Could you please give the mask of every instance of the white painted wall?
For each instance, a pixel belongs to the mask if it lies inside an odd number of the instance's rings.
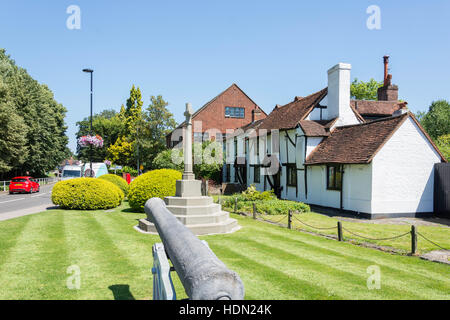
[[[371,207],[371,174],[372,170],[370,164],[366,165],[344,165],[343,198],[343,209],[359,212],[370,213]],[[312,204],[340,209],[340,190],[328,190],[326,185],[327,181],[327,176],[326,165],[320,166],[312,166],[308,167],[307,181],[308,183],[308,194],[306,199],[300,198],[303,196],[299,194],[299,200]],[[304,184],[302,177],[300,178]]]
[[[311,152],[316,148],[323,139],[323,137],[307,137],[306,155],[307,158]]]
[[[343,188],[343,209],[357,212],[370,213],[371,211],[372,179],[372,164],[357,164],[355,165],[344,165]]]
[[[319,166],[309,166],[307,169],[307,180],[308,186],[307,203],[330,207],[339,208],[340,206],[340,192],[333,190],[327,190],[326,185],[326,165],[321,165]]]
[[[408,118],[386,143],[374,158],[372,162],[373,173],[372,184],[372,213],[396,213],[429,212],[433,211],[434,165],[441,161],[440,157],[412,119]]]

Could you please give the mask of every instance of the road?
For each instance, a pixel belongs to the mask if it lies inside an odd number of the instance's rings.
[[[41,185],[39,193],[27,194],[13,194],[11,195],[7,193],[0,194],[0,221],[14,218],[26,215],[44,211],[48,208],[54,207],[54,206],[51,200],[51,191],[54,184],[48,185]]]

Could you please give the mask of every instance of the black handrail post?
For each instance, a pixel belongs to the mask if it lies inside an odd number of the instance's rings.
[[[411,255],[412,255],[416,254],[417,248],[417,232],[416,227],[417,226],[413,225],[411,227]]]
[[[341,221],[338,221],[337,224],[338,237],[338,241],[343,241],[343,238],[342,225]]]
[[[290,210],[288,210],[288,229],[291,229],[292,227],[292,211]]]
[[[235,197],[234,212],[235,213],[237,213],[237,203],[238,201],[236,197]]]
[[[256,219],[256,205],[254,201],[253,204],[253,219]]]

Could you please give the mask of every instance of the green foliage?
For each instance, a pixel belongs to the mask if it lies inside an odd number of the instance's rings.
[[[108,156],[107,152],[109,147],[114,144],[125,129],[124,122],[120,119],[119,114],[112,110],[105,110],[100,113],[93,116],[92,130],[94,134],[99,134],[103,139],[105,145],[101,148],[92,148],[92,158],[94,162],[103,162]],[[90,121],[88,117],[76,123],[79,128],[76,134],[76,139],[89,134],[90,128]],[[77,158],[85,162],[89,162],[91,149],[90,148],[77,146]]]
[[[121,189],[125,196],[127,196],[129,187],[128,183],[121,177],[117,175],[113,174],[107,174],[99,177],[99,179],[103,179],[113,183],[118,187]]]
[[[93,133],[98,134],[104,138],[104,147],[93,149],[93,160],[99,162],[107,159],[118,165],[136,167],[136,176],[137,174],[137,162],[139,158],[139,164],[144,166],[144,170],[152,168],[152,162],[158,153],[165,149],[165,137],[169,132],[175,128],[177,124],[173,118],[173,114],[168,111],[167,107],[168,103],[160,95],[150,97],[151,103],[145,111],[142,110],[143,103],[140,88],[133,85],[130,91],[130,95],[126,103],[126,108],[123,104],[119,113],[117,113],[113,110],[106,110],[99,114],[93,116]],[[77,138],[89,134],[89,118],[85,118],[84,120],[77,123],[79,127]],[[80,159],[87,161],[90,156],[90,148],[77,148],[77,154]]]
[[[172,169],[180,171],[183,171],[183,163],[175,163],[172,159],[172,149],[168,149],[161,152],[155,157],[152,163],[152,168],[159,169]],[[182,153],[180,156],[181,156],[182,159]]]
[[[109,146],[107,150],[107,159],[111,161],[112,163],[124,165],[125,164],[131,164],[132,162],[133,144],[128,141],[126,137],[119,137],[114,144]]]
[[[76,178],[56,183],[52,190],[52,202],[64,209],[89,210],[108,209],[118,207],[124,198],[124,194],[121,189],[111,182],[103,179],[87,178]]]
[[[243,201],[248,201],[265,200],[269,200],[276,199],[276,197],[274,194],[273,190],[261,192],[256,189],[255,185],[252,184],[251,186],[247,188],[244,192],[241,193],[240,197],[241,197]]]
[[[28,149],[26,146],[26,136],[27,128],[22,117],[18,115],[8,95],[8,91],[6,86],[0,77],[0,128],[2,128],[2,133],[0,136],[0,172],[7,172],[13,169],[14,165],[23,164],[28,156]]]
[[[222,205],[226,208],[234,210],[235,206],[235,199],[237,199],[237,210],[244,212],[253,212],[253,203],[255,203],[258,212],[273,215],[287,214],[289,210],[302,213],[310,212],[310,208],[307,204],[300,202],[276,199],[273,190],[261,192],[256,189],[254,185],[252,185],[243,192],[226,198]]]
[[[439,149],[447,160],[448,162],[450,159],[450,134],[446,134],[441,136],[436,139],[436,143]]]
[[[450,134],[450,103],[445,100],[440,100],[436,101],[433,101],[430,106],[428,112],[418,112],[417,117],[421,124],[434,141],[440,137],[445,135]]]
[[[375,79],[371,78],[368,82],[360,81],[356,78],[355,78],[353,82],[351,84],[351,96],[353,99],[362,100],[376,100],[378,99],[377,92],[378,88],[383,86],[383,82],[377,82]]]
[[[138,131],[136,143],[139,148],[139,155],[140,163],[146,168],[157,169],[152,167],[152,163],[155,157],[166,148],[166,135],[172,131],[177,125],[172,113],[167,109],[168,103],[163,99],[161,95],[149,97],[151,101],[142,116],[142,121],[136,125]],[[135,152],[135,159],[137,159],[137,152]]]
[[[120,174],[124,173],[128,173],[132,176],[136,177],[138,174],[137,169],[131,168],[133,167],[125,166],[122,169],[118,170],[117,171],[118,175],[120,172]]]
[[[126,105],[125,114],[123,115],[125,120],[125,135],[129,137],[130,136],[136,133],[136,124],[141,120],[142,116],[142,105],[143,107],[142,95],[139,87],[135,88],[134,84],[130,91],[130,96],[127,100]]]
[[[62,105],[55,101],[53,94],[47,86],[39,83],[30,76],[25,69],[19,68],[15,63],[6,53],[4,49],[0,49],[0,67],[1,97],[1,104],[2,121],[11,121],[18,129],[13,129],[9,135],[13,142],[9,143],[8,148],[1,158],[2,164],[0,174],[23,174],[28,171],[35,176],[45,176],[46,172],[55,168],[67,155],[67,145],[68,139],[65,133],[67,128],[64,122],[66,110]],[[18,138],[18,130],[26,127],[22,132],[23,138]],[[5,141],[5,135],[1,139]],[[4,153],[2,148],[0,153]],[[22,156],[17,156],[22,153]]]
[[[222,169],[222,147],[220,143],[216,142],[207,141],[203,143],[193,143],[194,167],[194,173],[197,178],[211,179],[215,181],[220,181]],[[152,168],[159,169],[165,168],[183,171],[184,165],[183,150],[176,148],[173,149],[165,150],[159,153],[152,162]],[[219,149],[220,153],[216,156],[215,152]]]
[[[176,180],[181,180],[182,174],[178,171],[170,169],[161,169],[159,170],[154,170],[146,173],[136,178],[130,185],[128,196],[130,206],[135,210],[143,212],[145,203],[149,199],[155,197],[164,198],[168,196],[174,196],[176,191]]]

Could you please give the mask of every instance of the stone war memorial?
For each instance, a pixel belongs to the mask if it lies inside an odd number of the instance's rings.
[[[167,209],[183,224],[196,235],[232,233],[240,229],[240,227],[235,219],[230,218],[228,212],[222,210],[221,205],[213,202],[213,198],[208,196],[202,196],[200,180],[196,180],[193,171],[192,142],[192,120],[193,110],[191,104],[187,102],[185,111],[186,123],[183,142],[184,154],[184,172],[181,180],[176,181],[176,195],[164,199]],[[157,233],[156,227],[152,221],[151,215],[147,214],[147,219],[139,219],[139,227],[142,231],[155,234]]]

